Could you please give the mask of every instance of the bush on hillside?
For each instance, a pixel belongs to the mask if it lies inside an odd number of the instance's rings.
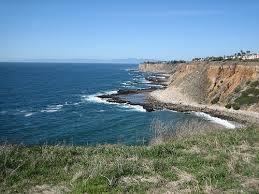
[[[226,106],[225,104],[225,108],[229,109],[233,106],[231,104],[227,104]]]
[[[258,87],[259,85],[259,81],[258,80],[253,82],[249,85],[252,87]]]
[[[232,105],[233,109],[235,110],[239,110],[240,109],[240,105],[236,103]]]
[[[213,104],[219,103],[218,102],[220,98],[221,97],[216,97],[210,102]]]
[[[237,86],[235,89],[235,93],[237,93],[241,91],[241,86]]]

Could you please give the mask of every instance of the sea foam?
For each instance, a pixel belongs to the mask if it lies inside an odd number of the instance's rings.
[[[221,125],[227,128],[232,129],[236,128],[236,126],[232,123],[229,121],[216,117],[214,117],[208,114],[201,112],[194,112],[195,115],[201,117],[202,117],[214,123],[220,124]]]
[[[60,111],[62,109],[63,105],[59,104],[57,105],[50,105],[45,109],[41,110],[41,112],[53,113],[54,112]]]
[[[29,112],[31,113],[27,113],[23,116],[28,117],[29,117],[35,114],[36,113]]]
[[[105,92],[100,92],[95,94],[89,95],[84,95],[82,96],[83,100],[87,101],[88,102],[94,103],[98,103],[114,105],[118,106],[118,107],[127,109],[129,111],[135,111],[142,112],[146,112],[146,111],[142,106],[138,105],[132,105],[125,103],[108,102],[107,99],[98,97],[98,96],[106,94],[112,95],[110,94],[115,94],[118,92],[116,91],[107,91]]]
[[[142,112],[146,112],[146,111],[142,106],[138,105],[123,104],[121,104],[121,107],[128,109],[128,111],[133,111]]]

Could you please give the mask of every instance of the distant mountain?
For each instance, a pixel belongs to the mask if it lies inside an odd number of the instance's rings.
[[[19,59],[13,60],[2,60],[0,61],[9,62],[43,62],[54,62],[59,63],[57,62],[72,63],[123,63],[128,64],[126,63],[137,64],[142,63],[145,61],[156,61],[152,59],[142,59],[134,58],[116,59],[84,59],[76,58],[74,59],[27,59],[17,60]]]

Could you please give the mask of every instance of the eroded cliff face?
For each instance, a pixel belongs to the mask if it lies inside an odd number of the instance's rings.
[[[139,65],[139,70],[145,72],[163,73],[171,73],[176,67],[176,65],[162,64],[154,64],[144,63]]]
[[[241,88],[247,81],[252,80],[257,80],[259,77],[258,78],[259,72],[259,65],[255,65],[238,63],[239,64],[228,64],[213,66],[208,67],[207,73],[208,73],[209,84],[208,91],[208,95],[209,99],[215,98],[219,98],[219,102],[221,102],[225,103],[229,101],[236,88],[240,86]]]
[[[259,80],[259,62],[226,61],[224,62],[192,62],[178,65],[171,74],[167,91],[171,88],[179,91],[183,94],[189,99],[194,102],[202,104],[217,104],[225,106],[227,103],[232,102],[234,98],[240,96],[243,88],[246,87],[246,83],[250,81]],[[157,69],[166,73],[167,69],[163,66],[157,67],[159,66],[150,67],[152,66],[140,66],[147,71]],[[238,86],[240,88],[238,92],[237,90]]]

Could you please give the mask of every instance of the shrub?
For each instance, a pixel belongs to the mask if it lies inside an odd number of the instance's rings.
[[[225,108],[230,109],[232,106],[232,104],[229,104],[225,105]]]
[[[255,87],[259,86],[259,81],[258,80],[251,83],[252,88],[253,87]]]
[[[259,94],[259,89],[252,87],[254,88],[250,88],[246,90],[247,94],[247,95],[251,94],[255,96],[258,96]]]
[[[232,105],[233,109],[235,110],[239,110],[240,109],[240,105],[236,103]]]
[[[213,104],[215,104],[219,101],[220,97],[216,97],[210,102]]]
[[[237,86],[235,89],[236,94],[237,93],[241,91],[241,86]]]
[[[252,104],[257,103],[259,102],[259,98],[255,96],[242,96],[238,98],[234,101],[237,103],[241,105],[248,105]]]

